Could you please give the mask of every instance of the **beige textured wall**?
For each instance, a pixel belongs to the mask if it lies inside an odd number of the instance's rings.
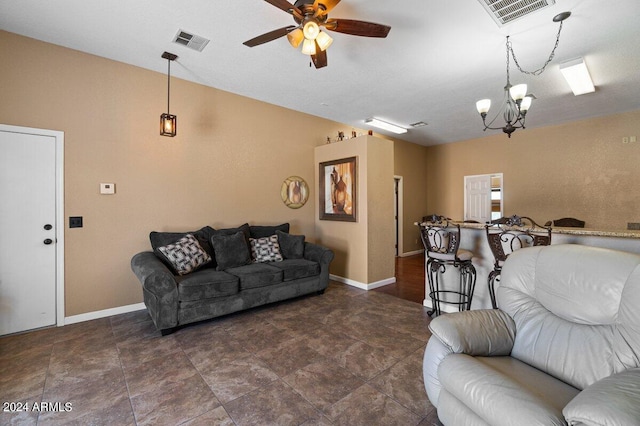
[[[331,271],[334,275],[361,283],[368,284],[395,276],[393,214],[393,141],[367,136],[362,136],[355,139],[321,146],[315,148],[316,182],[318,178],[318,163],[357,156],[357,203],[356,222],[348,222],[319,220],[319,207],[316,207],[316,236],[321,243],[333,249],[336,254]]]
[[[403,178],[403,212],[402,225],[403,247],[399,249],[399,254],[423,250],[422,244],[419,239],[419,232],[414,223],[424,216],[429,214],[427,200],[428,147],[402,141],[395,141],[394,148],[394,174]]]
[[[237,226],[246,221],[256,224],[292,223],[292,232],[305,234],[310,241],[316,240],[315,227],[316,195],[314,175],[313,149],[339,130],[350,130],[347,126],[177,79],[172,80],[171,112],[178,115],[178,137],[159,137],[159,117],[166,107],[166,75],[150,71],[0,31],[0,50],[6,58],[0,62],[1,103],[0,116],[3,124],[65,131],[65,216],[84,216],[84,228],[65,230],[65,288],[66,316],[74,315],[142,302],[141,288],[128,265],[133,254],[149,248],[148,235],[151,230],[190,230],[207,224],[216,227]],[[293,174],[303,177],[312,189],[308,204],[298,210],[288,209],[279,198],[282,181]],[[99,182],[115,182],[116,195],[99,195]]]
[[[366,135],[368,164],[367,172],[368,190],[367,202],[368,206],[367,230],[368,260],[368,283],[375,283],[395,277],[395,241],[394,218],[394,143],[389,140],[375,138]]]
[[[622,137],[635,135],[640,137],[640,110],[581,121],[553,127],[515,131],[511,139],[500,133],[483,138],[428,148],[429,209],[460,220],[463,216],[463,176],[504,172],[504,214],[529,216],[540,222],[567,216],[576,217],[586,221],[586,227],[608,230],[626,229],[627,222],[640,222],[640,192],[637,185],[640,180],[640,142],[623,144]]]

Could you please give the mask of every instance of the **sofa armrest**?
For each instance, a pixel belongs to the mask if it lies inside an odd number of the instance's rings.
[[[333,259],[334,255],[333,251],[325,247],[309,242],[305,242],[304,255],[305,259],[317,262],[321,265],[326,265],[328,266]]]
[[[563,410],[563,414],[569,425],[604,426],[602,425],[619,426],[637,424],[640,418],[640,368],[634,368],[606,377],[586,388],[573,399]]]
[[[510,354],[513,347],[516,330],[515,324],[511,317],[502,311],[493,309],[460,312],[439,316],[430,323],[429,328],[433,335],[454,353],[462,353],[473,356],[505,356]]]
[[[151,251],[146,251],[134,255],[131,261],[131,268],[138,279],[142,283],[144,302],[155,325],[158,330],[170,329],[177,326],[178,296],[177,283],[173,274],[161,260]]]

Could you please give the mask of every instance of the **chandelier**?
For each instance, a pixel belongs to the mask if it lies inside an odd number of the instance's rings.
[[[510,57],[512,57],[518,69],[523,73],[533,75],[538,75],[542,74],[555,55],[555,52],[558,46],[563,23],[571,14],[571,12],[564,12],[554,16],[553,21],[560,23],[556,39],[555,45],[547,60],[542,67],[535,71],[526,71],[521,68],[513,51],[513,48],[508,35],[506,38],[506,84],[504,88],[504,98],[501,109],[492,120],[487,123],[487,116],[491,106],[491,99],[482,99],[476,103],[476,108],[482,119],[484,127],[484,132],[488,129],[493,130],[502,130],[510,138],[512,133],[520,128],[525,129],[525,123],[526,115],[532,104],[533,96],[527,94],[527,85],[523,84],[511,85],[510,78]],[[501,112],[505,123],[503,127],[493,127],[493,124],[500,115]]]

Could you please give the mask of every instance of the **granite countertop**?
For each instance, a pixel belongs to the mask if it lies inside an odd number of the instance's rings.
[[[556,234],[577,235],[588,236],[605,237],[628,238],[636,239],[640,239],[640,231],[634,230],[602,230],[590,228],[553,227],[551,232]],[[478,223],[469,223],[452,221],[451,223],[459,224],[460,228],[473,229],[484,229],[485,225]],[[417,226],[420,223],[416,222]]]
[[[606,237],[631,238],[640,239],[640,231],[632,230],[602,230],[591,228],[554,227],[552,229],[552,233],[559,234],[591,236]],[[484,229],[485,225],[483,224],[475,223],[453,222],[459,224],[461,228],[478,229]]]

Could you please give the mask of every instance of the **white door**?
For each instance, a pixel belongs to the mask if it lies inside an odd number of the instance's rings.
[[[472,220],[481,223],[491,222],[491,175],[479,175],[477,176],[465,176],[465,220]]]
[[[56,137],[4,131],[0,131],[0,335],[18,332],[56,324],[56,176]]]

